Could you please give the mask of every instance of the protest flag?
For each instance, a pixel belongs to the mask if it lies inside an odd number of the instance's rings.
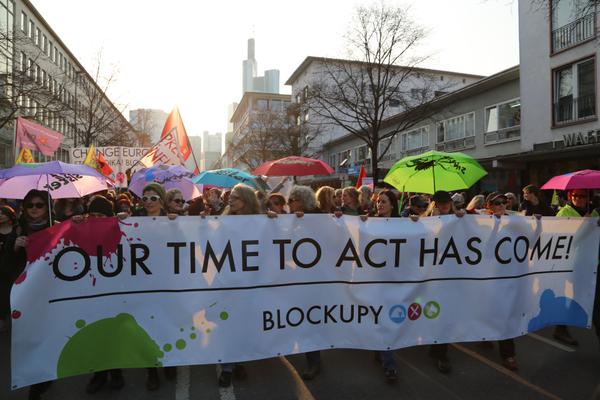
[[[155,145],[140,159],[131,167],[130,172],[132,174],[140,169],[150,167],[154,165],[185,165],[185,161],[181,152],[176,131],[173,130],[166,135]]]
[[[59,133],[21,117],[17,118],[15,133],[16,138],[15,147],[18,148],[26,148],[32,150],[36,150],[47,156],[52,156],[58,148],[63,138],[63,134]]]
[[[361,187],[362,185],[363,180],[366,176],[366,174],[365,165],[363,164],[362,163],[358,178],[356,183],[356,187],[357,189]]]
[[[113,174],[113,170],[108,163],[104,157],[102,152],[98,150],[97,159],[98,170],[105,176],[109,177]]]
[[[177,135],[177,139],[179,143],[181,153],[184,161],[187,160],[191,152],[191,146],[184,126],[178,109],[179,108],[175,107],[170,114],[165,123],[161,136],[161,140],[171,133],[175,133]]]
[[[15,162],[15,164],[31,163],[35,162],[32,155],[31,151],[27,148],[22,148]]]

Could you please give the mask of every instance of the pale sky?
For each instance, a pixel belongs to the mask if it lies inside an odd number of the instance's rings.
[[[345,57],[344,36],[356,5],[370,3],[364,0],[309,0],[297,1],[254,0],[206,1],[184,0],[106,0],[97,2],[65,0],[32,0],[34,5],[54,30],[92,76],[97,64],[97,54],[102,49],[103,59],[102,65],[106,75],[116,66],[119,80],[107,93],[118,106],[127,106],[127,110],[139,108],[157,108],[168,112],[178,104],[189,135],[199,135],[205,130],[212,132],[226,132],[227,106],[242,96],[242,62],[246,57],[247,38],[255,37],[259,76],[266,69],[280,69],[281,93],[290,93],[291,88],[283,84],[307,56]],[[516,0],[416,0],[411,1],[388,1],[389,4],[409,5],[413,19],[429,31],[427,41],[419,53],[434,55],[423,67],[484,75],[489,75],[518,64],[518,8]]]

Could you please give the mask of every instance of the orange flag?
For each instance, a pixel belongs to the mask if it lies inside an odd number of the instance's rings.
[[[97,164],[97,169],[104,175],[108,177],[112,176],[113,170],[105,159],[102,152],[98,151],[98,155],[96,160]]]
[[[170,114],[163,128],[161,136],[161,140],[172,132],[176,133],[179,144],[180,150],[184,160],[187,160],[191,152],[191,148],[186,131],[181,118],[178,108],[176,106]]]

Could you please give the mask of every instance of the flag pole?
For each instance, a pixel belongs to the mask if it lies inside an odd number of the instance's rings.
[[[14,148],[14,152],[13,165],[15,165],[18,157],[17,138],[17,129],[19,114],[19,110],[17,109],[18,110],[14,113],[16,114],[14,130],[14,142],[13,140]]]

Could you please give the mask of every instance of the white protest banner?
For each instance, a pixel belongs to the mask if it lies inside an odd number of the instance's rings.
[[[102,153],[105,159],[113,170],[113,176],[111,176],[117,187],[126,187],[128,186],[126,171],[130,168],[141,158],[148,152],[149,148],[137,147],[109,146],[104,147],[97,147],[96,149]],[[83,164],[87,154],[88,148],[82,147],[70,149],[70,159],[72,164]]]
[[[287,216],[270,219],[265,216],[181,217],[171,221],[166,217],[113,218],[95,219],[78,224],[67,221],[29,237],[27,268],[12,289],[12,388],[18,388],[38,382],[106,369],[234,362],[333,348],[349,348],[382,350],[434,343],[508,339],[551,325],[562,324],[587,327],[591,326],[600,233],[595,219],[542,218],[524,217],[450,216],[423,218],[418,220],[371,218],[364,222],[357,217],[323,215]]]

